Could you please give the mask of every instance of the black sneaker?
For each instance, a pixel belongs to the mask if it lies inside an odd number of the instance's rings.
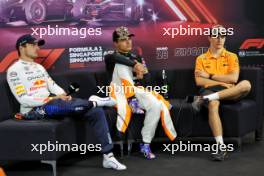
[[[211,159],[214,161],[223,161],[228,158],[228,156],[226,148],[224,150],[220,150],[220,147],[218,147],[218,149],[217,153],[212,153],[211,155]]]
[[[197,112],[199,112],[203,104],[204,105],[206,104],[210,101],[207,99],[203,99],[203,97],[201,96],[194,96],[194,99],[192,103],[191,104],[193,109]]]

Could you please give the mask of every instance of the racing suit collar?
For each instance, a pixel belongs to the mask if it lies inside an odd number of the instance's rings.
[[[23,64],[25,65],[29,65],[34,64],[34,61],[30,62],[32,61],[27,61],[20,58],[19,59],[18,61]]]

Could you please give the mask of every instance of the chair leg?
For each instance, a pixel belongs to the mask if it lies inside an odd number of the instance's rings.
[[[263,139],[263,128],[260,128],[256,130],[255,133],[255,141],[262,141]]]
[[[118,141],[114,143],[117,144],[120,146],[120,153],[122,159],[124,155],[124,142],[122,141]]]
[[[128,156],[130,156],[132,150],[133,142],[135,141],[131,140],[128,140],[127,143],[128,147],[127,145],[128,149]]]
[[[242,151],[242,139],[243,138],[240,137],[236,138],[237,144],[237,151],[240,152]]]
[[[56,168],[57,164],[56,160],[41,160],[41,163],[46,164],[48,164],[52,166],[53,176],[57,176],[57,166]]]

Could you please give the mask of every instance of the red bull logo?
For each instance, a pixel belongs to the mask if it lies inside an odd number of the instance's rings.
[[[33,84],[33,86],[41,86],[46,83],[45,82],[44,80],[36,80]]]
[[[44,80],[36,80],[33,84],[33,85],[30,89],[30,91],[33,91],[41,88],[45,88],[46,86],[46,81]]]

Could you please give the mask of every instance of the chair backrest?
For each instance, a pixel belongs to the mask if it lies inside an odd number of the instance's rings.
[[[67,93],[68,89],[68,86],[72,83],[74,82],[79,84],[80,86],[80,91],[73,95],[73,97],[88,99],[92,94],[96,94],[96,82],[94,73],[90,72],[86,72],[80,71],[78,72],[74,72],[64,73],[53,75],[51,75],[51,76],[57,84],[63,88]]]
[[[15,113],[19,112],[19,108],[20,106],[19,104],[11,92],[7,82],[5,79],[1,79],[3,80],[0,80],[0,102],[1,100],[0,107],[0,121],[7,120],[5,119],[13,118]]]
[[[167,79],[169,88],[169,97],[172,98],[184,98],[188,95],[192,95],[196,93],[197,93],[197,88],[195,84],[194,77],[194,70],[191,68],[183,68],[185,69],[166,70]],[[151,71],[151,73],[152,81],[153,81],[155,85],[163,86],[162,73],[162,71],[160,70],[154,70],[156,71]]]

